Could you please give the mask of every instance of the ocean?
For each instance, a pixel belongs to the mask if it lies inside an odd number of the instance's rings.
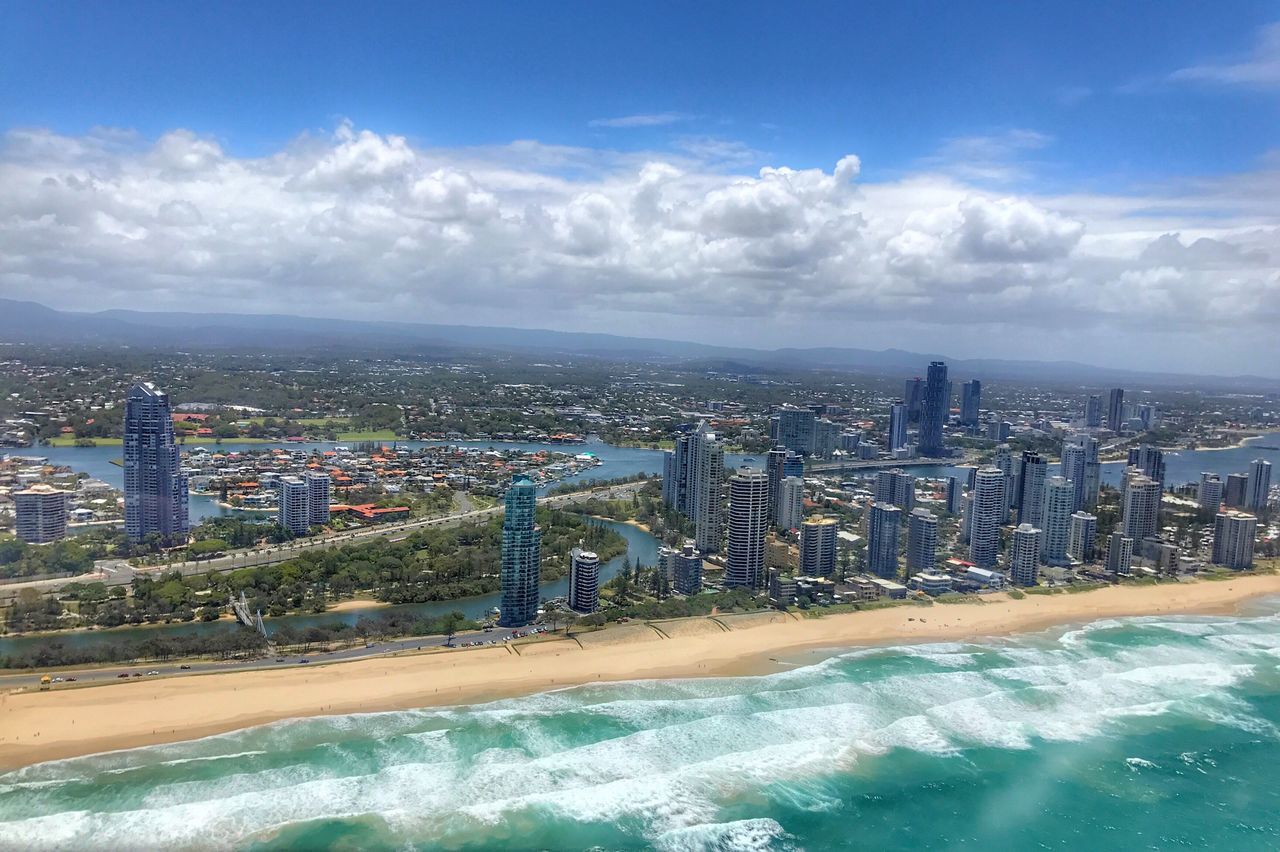
[[[1109,620],[1043,633],[971,642],[860,649],[804,658],[768,675],[592,685],[477,705],[293,720],[192,741],[40,764],[0,776],[0,847],[41,849],[187,847],[255,850],[558,849],[764,850],[769,849],[1277,849],[1280,845],[1280,604],[1271,602],[1247,616],[1151,617]]]

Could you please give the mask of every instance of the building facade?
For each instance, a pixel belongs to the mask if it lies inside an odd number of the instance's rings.
[[[1009,566],[1011,583],[1024,586],[1033,586],[1037,583],[1041,549],[1042,531],[1028,523],[1022,523],[1014,530],[1011,541]]]
[[[866,552],[866,569],[877,576],[886,579],[895,579],[899,571],[898,546],[901,524],[902,510],[895,505],[875,503],[869,507],[868,526],[868,544]]]
[[[945,455],[943,431],[949,416],[949,399],[946,363],[940,361],[930,362],[924,387],[922,403],[918,445],[920,455],[936,457]]]
[[[55,542],[65,537],[67,529],[69,493],[46,484],[38,483],[12,494],[15,513],[15,535],[21,540],[30,544],[42,544]]]
[[[767,476],[763,471],[744,467],[731,477],[729,483],[729,516],[724,578],[724,586],[757,589],[764,583],[765,539],[768,529],[767,514],[768,509]]]
[[[515,477],[504,498],[504,517],[502,531],[501,588],[500,625],[506,627],[519,627],[531,623],[536,617],[538,609],[541,553],[540,546],[540,530],[536,522],[536,486],[529,477],[520,475]]]
[[[1000,551],[1000,531],[1006,519],[1007,511],[1004,492],[1005,476],[996,466],[979,469],[975,476],[975,486],[971,493],[970,516],[966,519],[969,532],[970,560],[980,567],[989,569],[997,565]]]
[[[908,516],[906,559],[907,573],[908,577],[923,572],[933,572],[936,562],[938,535],[938,519],[933,513],[923,508],[916,508]]]
[[[1218,514],[1215,519],[1215,533],[1211,561],[1215,564],[1237,570],[1252,569],[1257,526],[1257,519],[1254,515],[1237,511],[1226,511]]]
[[[1092,561],[1094,554],[1097,530],[1097,516],[1086,512],[1078,511],[1072,514],[1071,519],[1068,553],[1072,559],[1084,563]]]
[[[296,536],[306,535],[310,527],[310,518],[307,483],[299,476],[285,476],[278,479],[277,510],[277,524]]]
[[[1271,462],[1261,459],[1256,459],[1251,463],[1248,478],[1248,490],[1246,502],[1246,507],[1254,511],[1262,511],[1266,509],[1268,503],[1271,478]]]
[[[136,542],[157,533],[165,543],[185,544],[189,534],[188,495],[187,477],[180,470],[179,452],[175,442],[172,415],[168,396],[150,383],[138,383],[131,388],[126,399],[123,429],[123,446],[125,497],[125,530],[130,540]]]
[[[321,526],[329,523],[330,519],[331,489],[331,478],[328,473],[321,471],[308,471],[305,476],[307,491],[309,522],[311,526]]]
[[[836,519],[818,516],[806,520],[801,524],[799,573],[808,576],[830,576],[836,572],[837,534],[838,526]]]
[[[595,552],[574,548],[570,554],[569,590],[568,601],[570,609],[583,614],[589,614],[597,611],[599,604],[599,572],[600,566],[599,557]]]

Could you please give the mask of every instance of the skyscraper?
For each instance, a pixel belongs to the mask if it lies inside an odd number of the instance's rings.
[[[308,471],[306,475],[309,524],[313,526],[328,524],[330,518],[330,502],[331,478],[328,473],[320,471]]]
[[[1061,457],[1061,475],[1072,483],[1073,489],[1073,510],[1084,507],[1085,448],[1079,444],[1066,441],[1063,446]]]
[[[1232,473],[1228,475],[1225,482],[1223,492],[1223,501],[1227,507],[1241,508],[1246,506],[1249,494],[1249,477],[1245,474]]]
[[[36,483],[27,488],[12,493],[15,513],[15,534],[20,540],[32,544],[42,544],[54,542],[66,537],[69,493],[44,483]]]
[[[1215,519],[1215,533],[1211,561],[1216,564],[1237,570],[1247,569],[1253,567],[1253,560],[1257,521],[1255,516],[1242,512],[1229,510],[1218,514]]]
[[[908,419],[909,423],[919,423],[920,419],[923,400],[924,384],[922,378],[916,377],[911,379],[907,379],[905,383],[903,400],[907,407]]]
[[[878,503],[890,503],[897,506],[905,512],[911,511],[914,507],[915,477],[900,469],[878,471],[873,496],[874,500]]]
[[[729,517],[724,579],[725,587],[759,588],[764,580],[764,561],[765,539],[767,533],[768,481],[764,471],[744,467],[729,479]]]
[[[974,379],[962,384],[960,416],[962,424],[966,426],[969,433],[976,433],[980,420],[981,396],[981,381]]]
[[[1197,493],[1197,500],[1201,509],[1217,513],[1223,501],[1223,483],[1217,473],[1202,472]]]
[[[185,544],[189,532],[187,479],[179,468],[179,452],[174,440],[173,422],[168,396],[150,383],[138,383],[131,388],[126,399],[123,435],[126,533],[131,541],[137,542],[154,533],[170,544]]]
[[[310,527],[310,516],[308,502],[308,490],[306,482],[299,476],[284,476],[278,480],[277,524],[294,535],[305,535]]]
[[[1158,520],[1162,491],[1158,482],[1140,473],[1134,473],[1127,476],[1123,504],[1122,532],[1136,543],[1141,543],[1145,538],[1155,535],[1158,529]]]
[[[796,529],[800,527],[804,516],[803,506],[804,488],[804,480],[798,477],[787,477],[782,480],[779,492],[780,493],[778,510],[779,514],[777,526],[782,529]]]
[[[1127,575],[1131,574],[1131,569],[1134,546],[1134,540],[1120,531],[1112,532],[1109,539],[1107,553],[1107,570],[1118,575]]]
[[[1095,547],[1097,524],[1097,516],[1081,511],[1077,511],[1071,515],[1070,533],[1068,547],[1068,553],[1072,559],[1082,562],[1090,562],[1093,558]]]
[[[570,554],[569,590],[568,601],[570,609],[580,613],[588,614],[597,611],[599,602],[599,558],[595,552],[574,548]]]
[[[936,457],[944,455],[943,430],[949,415],[947,368],[945,362],[935,361],[929,365],[923,396],[918,443],[920,454],[924,456]]]
[[[970,540],[970,559],[980,567],[991,568],[997,564],[1000,548],[1000,530],[1004,523],[1007,512],[1004,494],[1005,476],[997,467],[988,467],[978,470],[973,491],[970,516],[967,520]]]
[[[898,576],[898,543],[900,531],[902,511],[896,506],[876,503],[869,506],[868,537],[868,546],[866,552],[866,569],[880,578],[893,579]]]
[[[1266,509],[1268,503],[1271,475],[1271,463],[1263,459],[1256,459],[1251,463],[1248,478],[1248,490],[1246,502],[1246,507],[1255,511],[1262,511]]]
[[[540,563],[540,530],[536,523],[536,486],[528,476],[516,475],[505,496],[505,509],[502,531],[501,591],[500,624],[505,627],[519,627],[530,623],[536,617],[539,599]]]
[[[675,439],[673,450],[664,454],[664,462],[662,496],[665,503],[672,508],[688,515],[688,485],[690,445],[696,436],[682,435]]]
[[[962,486],[959,478],[955,476],[948,476],[946,480],[945,511],[951,515],[958,515],[961,509],[963,493]]]
[[[1074,511],[1074,484],[1061,476],[1052,476],[1045,481],[1044,494],[1041,546],[1041,558],[1044,563],[1051,565],[1069,565],[1068,550],[1071,526],[1071,518]]]
[[[1163,451],[1158,447],[1148,444],[1143,444],[1138,447],[1128,449],[1128,465],[1140,469],[1143,474],[1159,483],[1163,489],[1165,482],[1165,465]]]
[[[1018,483],[1019,490],[1018,507],[1018,518],[1019,524],[1025,523],[1040,529],[1043,520],[1044,488],[1048,470],[1047,461],[1037,452],[1028,450],[1022,453]]]
[[[1124,390],[1120,388],[1113,388],[1109,393],[1106,424],[1108,429],[1118,434],[1122,431],[1124,419]]]
[[[691,439],[688,449],[689,455],[687,466],[687,506],[686,515],[692,519],[695,525],[696,548],[705,554],[719,552],[723,533],[722,499],[724,476],[724,451],[723,442],[703,425]]]
[[[837,545],[837,522],[835,518],[817,516],[804,520],[801,526],[799,565],[799,574],[811,576],[827,576],[835,573]]]
[[[938,533],[938,520],[934,514],[923,508],[915,508],[908,517],[908,526],[906,560],[908,577],[917,573],[931,571],[935,568]]]
[[[1030,586],[1035,585],[1038,577],[1039,556],[1041,549],[1042,531],[1028,523],[1022,523],[1014,530],[1011,541],[1009,566],[1010,565],[1010,580],[1017,585]]]
[[[776,442],[802,456],[813,455],[815,448],[815,428],[816,414],[810,409],[787,406],[781,409],[776,413],[777,431]]]
[[[906,405],[900,401],[891,404],[887,440],[887,446],[891,453],[906,447],[908,443],[907,430],[907,412]]]
[[[769,523],[778,525],[781,486],[781,482],[784,477],[783,470],[787,452],[786,448],[779,445],[772,448],[766,456],[766,473],[768,481],[769,495]]]
[[[1102,401],[1100,395],[1090,395],[1086,403],[1085,414],[1085,424],[1087,428],[1096,428],[1101,426],[1102,422]]]

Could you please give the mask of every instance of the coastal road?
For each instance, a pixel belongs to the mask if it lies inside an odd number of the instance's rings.
[[[339,533],[298,539],[284,544],[234,551],[215,559],[177,562],[135,568],[122,560],[105,560],[98,562],[93,573],[73,577],[0,585],[0,598],[15,598],[23,588],[33,588],[43,594],[55,591],[72,582],[101,582],[109,586],[130,585],[136,576],[145,576],[177,570],[186,575],[228,571],[246,567],[272,564],[288,560],[307,550],[324,549],[358,543],[378,537],[401,537],[419,529],[454,526],[501,516],[504,508],[500,505],[490,508],[418,519],[402,523],[380,525]],[[540,506],[562,507],[592,499],[617,499],[630,498],[646,483],[642,481],[603,486],[585,491],[537,498]]]
[[[0,675],[0,690],[38,687],[41,676],[47,673],[64,678],[64,682],[51,685],[53,690],[70,688],[86,684],[117,682],[133,681],[152,680],[159,676],[169,677],[226,672],[275,669],[303,665],[374,658],[401,652],[423,650],[446,646],[446,636],[428,636],[387,640],[368,645],[327,652],[319,651],[301,655],[294,653],[244,661],[208,661],[190,662],[190,669],[181,669],[178,662],[160,663],[155,662],[112,665],[104,667],[68,668],[47,671],[36,669],[24,673]],[[452,646],[461,647],[473,642],[485,644],[501,644],[510,640],[517,630],[509,628],[494,628],[488,631],[478,631],[456,634],[451,641]],[[151,671],[159,671],[159,675],[146,675]],[[75,678],[74,682],[67,682],[65,678]]]

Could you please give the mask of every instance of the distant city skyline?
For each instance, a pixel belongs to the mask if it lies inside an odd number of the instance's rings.
[[[1239,375],[1278,362],[1280,227],[1275,91],[1280,84],[1280,20],[1266,3],[1210,8],[1186,2],[1089,14],[1006,3],[981,8],[934,6],[927,16],[886,4],[808,9],[779,29],[763,4],[618,10],[607,28],[585,5],[544,10],[401,7],[395,15],[303,14],[303,7],[43,6],[9,10],[0,67],[9,83],[0,94],[1,293],[66,309],[193,309],[608,331],[712,343],[761,345],[928,349],[944,331],[948,356],[1081,360],[1140,369]]]

